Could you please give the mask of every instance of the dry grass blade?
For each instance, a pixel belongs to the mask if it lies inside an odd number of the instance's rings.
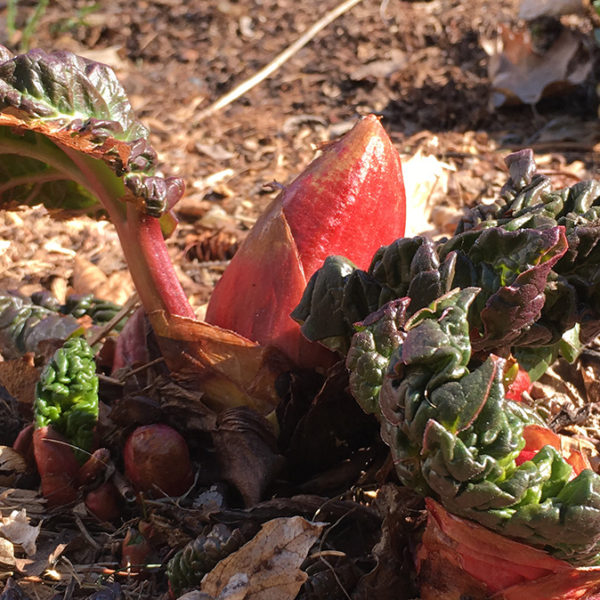
[[[199,113],[193,123],[197,124],[231,103],[268,77],[308,43],[323,29],[344,13],[352,8],[362,0],[346,0],[327,13],[293,43],[278,55],[269,63],[254,75],[240,84],[215,102]]]

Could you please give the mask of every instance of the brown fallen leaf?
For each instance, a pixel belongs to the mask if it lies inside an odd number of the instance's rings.
[[[77,256],[74,259],[74,263],[72,277],[72,285],[74,293],[83,294],[93,293],[95,289],[103,285],[106,281],[108,277],[101,269],[83,257]]]
[[[12,568],[10,567],[15,567],[16,563],[14,551],[14,545],[8,540],[4,538],[0,537],[0,568],[5,567]]]
[[[264,493],[282,467],[285,459],[277,452],[277,440],[267,419],[245,407],[238,407],[222,411],[217,418],[216,429],[212,435],[219,461],[222,467],[224,479],[235,485],[242,495],[246,506],[253,506],[261,500]]]
[[[7,446],[0,446],[0,485],[7,486],[13,485],[18,476],[26,472],[27,468],[27,463],[21,454],[12,448]]]
[[[24,405],[32,405],[35,397],[35,388],[40,375],[40,369],[34,366],[34,359],[33,354],[28,353],[19,358],[0,362],[0,385],[4,386],[11,396]]]
[[[591,72],[592,62],[589,53],[585,49],[582,36],[568,29],[563,29],[549,49],[542,54],[534,51],[529,30],[514,30],[507,27],[501,27],[501,35],[495,43],[487,44],[486,50],[490,56],[488,69],[493,91],[491,101],[494,108],[517,103],[536,104],[542,97],[562,93],[583,82]]]
[[[218,563],[202,582],[201,591],[215,598],[237,600],[293,600],[308,575],[299,569],[312,545],[317,541],[324,527],[324,523],[313,523],[297,516],[289,518],[279,518],[266,522],[256,536],[241,548]]]
[[[36,526],[30,526],[30,520],[24,508],[18,511],[14,509],[8,517],[0,517],[0,535],[1,535],[15,545],[21,546],[27,555],[32,557],[36,552],[36,541],[40,531],[41,523]]]
[[[237,406],[248,406],[260,414],[267,415],[272,412],[279,402],[275,383],[279,375],[290,368],[286,358],[274,348],[261,346],[234,332],[203,322],[176,315],[170,315],[163,311],[156,311],[148,316],[161,350],[174,380],[185,388],[199,390],[204,394],[203,402],[210,409],[216,411]]]
[[[92,294],[98,298],[111,301],[120,304],[124,304],[133,293],[134,289],[133,283],[127,270],[120,271],[116,271],[108,275],[103,272],[100,268],[88,260],[77,255],[74,260],[74,264],[72,276],[72,292],[79,294]]]
[[[407,212],[412,217],[408,220],[405,233],[406,237],[432,234],[433,226],[431,215],[435,204],[432,200],[433,191],[437,188],[447,195],[449,172],[457,170],[453,166],[440,161],[433,155],[425,155],[420,148],[415,154],[403,162],[404,181],[406,194]]]
[[[21,509],[25,509],[31,518],[41,518],[45,512],[45,506],[46,500],[40,496],[37,490],[32,490],[17,488],[12,488],[0,487],[0,517],[10,515],[15,506],[19,506]]]

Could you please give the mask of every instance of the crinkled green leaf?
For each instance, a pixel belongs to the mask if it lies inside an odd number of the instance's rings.
[[[0,352],[6,359],[15,358],[29,352],[35,353],[40,342],[44,340],[55,339],[63,340],[78,332],[82,331],[81,325],[71,316],[58,315],[54,310],[32,303],[26,299],[12,295],[0,296]]]
[[[379,398],[382,417],[382,436],[390,447],[398,474],[405,484],[436,497],[451,512],[466,517],[503,534],[547,549],[557,556],[576,562],[590,562],[600,551],[600,476],[586,469],[571,480],[572,468],[553,446],[545,446],[531,459],[517,466],[515,460],[524,446],[523,429],[525,425],[541,423],[537,416],[518,404],[505,399],[503,382],[503,361],[493,355],[481,364],[472,364],[468,314],[477,290],[467,288],[453,291],[417,313],[406,323],[404,338],[393,355]]]
[[[45,365],[36,388],[34,407],[34,421],[37,428],[52,426],[63,435],[77,448],[83,451],[75,454],[81,459],[85,459],[85,453],[92,451],[94,430],[98,416],[98,379],[92,350],[83,337],[68,339],[61,348],[57,350],[50,361]]]
[[[350,372],[349,384],[351,392],[365,412],[379,414],[379,404],[378,399],[385,372],[392,354],[402,341],[403,333],[401,329],[406,321],[406,312],[408,305],[408,299],[400,299],[387,304],[363,321],[355,324],[357,332],[352,339],[352,343],[346,358],[346,365]]]
[[[47,53],[39,48],[13,57],[5,48],[0,48],[0,150],[3,166],[0,170],[0,207],[11,208],[20,204],[43,204],[49,209],[70,214],[82,212],[95,216],[105,208],[106,190],[116,197],[143,205],[148,214],[158,217],[170,209],[183,192],[181,179],[154,177],[157,157],[148,140],[148,131],[135,117],[123,88],[110,67],[67,52]]]
[[[291,314],[291,317],[301,324],[304,335],[310,339],[317,339],[330,349],[344,354],[348,351],[351,338],[354,332],[354,322],[360,320],[375,310],[378,305],[379,286],[344,257],[330,256],[325,260],[323,266],[310,278],[300,303]]]

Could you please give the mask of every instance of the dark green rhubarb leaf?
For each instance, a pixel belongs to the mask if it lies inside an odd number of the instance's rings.
[[[589,563],[600,551],[600,476],[589,469],[582,470],[574,479],[572,465],[551,445],[545,445],[527,461],[515,461],[526,444],[523,432],[525,425],[543,425],[536,415],[519,404],[506,399],[502,381],[504,368],[502,359],[490,355],[483,363],[472,362],[469,335],[469,307],[473,305],[477,289],[455,289],[415,315],[404,326],[404,338],[392,355],[379,397],[382,419],[382,436],[390,447],[398,475],[405,484],[437,498],[448,511],[475,521],[502,534],[546,549],[556,556],[575,562]]]
[[[364,321],[354,324],[357,332],[352,339],[352,344],[347,354],[346,365],[350,372],[350,391],[365,412],[379,414],[379,393],[392,353],[400,344],[404,336],[401,328],[406,323],[406,313],[409,301],[405,298],[388,303],[377,311],[371,314]]]
[[[349,343],[354,331],[354,322],[362,319],[366,315],[377,309],[380,287],[362,271],[356,268],[350,260],[337,256],[331,256],[326,258],[322,268],[316,271],[307,284],[300,303],[291,314],[292,318],[302,325],[302,333],[310,339],[317,339],[329,349],[346,354],[349,348]]]
[[[82,332],[82,328],[76,319],[71,316],[59,315],[56,311],[33,303],[26,299],[12,295],[0,295],[0,353],[5,359],[16,358],[28,352],[36,353],[38,345],[41,341],[53,339],[64,340],[76,333]]]
[[[562,226],[541,230],[526,229],[512,232],[496,228],[456,236],[441,248],[442,257],[451,252],[456,253],[456,272],[453,285],[476,285],[482,287],[482,293],[474,305],[470,322],[481,334],[473,340],[475,350],[500,348],[504,346],[542,344],[552,341],[552,332],[536,324],[545,302],[545,291],[551,270],[567,249],[567,243]]]
[[[82,212],[94,215],[108,208],[101,204],[114,195],[144,206],[147,213],[157,217],[169,210],[182,193],[182,182],[176,178],[165,179],[153,176],[157,158],[148,141],[148,131],[135,117],[123,88],[110,67],[67,52],[48,52],[38,49],[14,56],[2,47],[0,67],[0,154],[2,158],[0,172],[0,207],[11,208],[19,204],[43,204],[49,209],[67,214]]]

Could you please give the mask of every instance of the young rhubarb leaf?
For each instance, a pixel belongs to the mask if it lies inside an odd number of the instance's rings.
[[[82,463],[92,449],[95,428],[98,416],[98,380],[93,351],[83,337],[68,339],[55,353],[51,360],[45,365],[36,388],[34,407],[34,421],[37,428],[52,426],[58,432],[66,437],[76,450],[76,455]]]
[[[406,322],[406,313],[409,303],[407,297],[389,303],[379,310],[370,314],[368,318],[356,324],[357,333],[353,336],[352,345],[346,357],[346,365],[350,372],[350,391],[365,412],[379,414],[380,410],[378,399],[385,373],[387,371],[392,354],[402,342],[404,337],[404,332],[402,328]]]
[[[299,327],[289,316],[298,303],[309,279],[329,255],[345,255],[352,263],[364,268],[380,245],[388,243],[403,235],[405,223],[405,200],[400,157],[376,117],[370,116],[359,121],[351,131],[339,140],[323,147],[322,152],[274,201],[255,225],[218,283],[208,306],[206,321],[239,333],[264,345],[273,345],[279,348],[299,366],[310,367],[321,366],[328,362],[328,355],[318,347],[307,343],[300,334]]]
[[[503,361],[491,355],[482,363],[472,362],[468,313],[477,293],[473,288],[455,290],[418,312],[405,323],[403,340],[392,355],[379,397],[382,420],[382,437],[390,447],[398,475],[404,483],[438,499],[446,510],[477,522],[503,535],[546,549],[555,556],[580,564],[593,560],[600,550],[600,477],[579,460],[583,458],[566,449],[553,433],[545,428],[537,416],[520,404],[506,399],[503,382]],[[529,455],[520,457],[524,448]]]

